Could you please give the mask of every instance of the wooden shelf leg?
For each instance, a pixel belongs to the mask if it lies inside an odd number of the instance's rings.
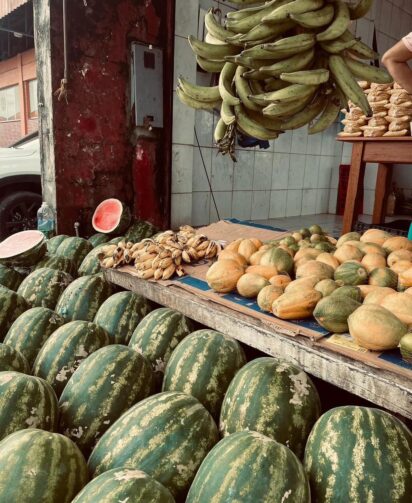
[[[393,166],[390,164],[379,163],[378,168],[375,192],[375,197],[372,224],[380,224],[385,222],[386,211],[388,195],[389,195],[391,186]]]
[[[365,163],[363,160],[363,153],[364,147],[363,142],[357,142],[353,144],[351,165],[345,207],[342,232],[343,234],[351,231],[353,227],[356,215],[355,214],[356,203],[358,198],[359,181],[364,178],[365,167]]]

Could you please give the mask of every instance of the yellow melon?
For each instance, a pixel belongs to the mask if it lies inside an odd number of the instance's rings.
[[[274,301],[272,308],[274,315],[282,319],[299,319],[311,317],[316,306],[316,305],[322,297],[321,293],[314,290],[302,290],[299,292],[285,293]]]
[[[272,308],[273,302],[283,294],[283,289],[280,287],[272,285],[268,285],[263,288],[259,293],[257,297],[257,303],[261,310],[268,312],[272,312]]]
[[[357,285],[361,292],[361,295],[362,299],[365,299],[368,294],[377,289],[381,288],[383,288],[375,285],[371,285],[367,284],[369,285]]]
[[[400,261],[407,261],[412,262],[412,252],[408,250],[404,249],[400,249],[390,253],[387,258],[387,262],[389,267],[391,267],[395,264]]]
[[[338,260],[331,254],[330,253],[324,252],[317,256],[316,259],[318,261],[326,264],[330,266],[334,269],[336,269],[340,264]]]
[[[236,285],[236,288],[239,294],[247,298],[255,298],[264,287],[270,284],[268,280],[262,276],[256,274],[246,273],[240,277]]]
[[[391,235],[382,230],[378,229],[369,229],[361,236],[360,241],[367,243],[374,243],[379,245],[382,246],[385,240],[387,240],[390,236]]]
[[[364,304],[374,304],[381,305],[382,302],[385,297],[393,294],[397,292],[394,289],[386,287],[378,287],[375,289],[367,294],[364,300]]]
[[[386,267],[386,261],[385,257],[379,254],[367,254],[362,258],[361,263],[369,273],[374,269],[378,268],[382,268]]]
[[[402,336],[407,333],[407,326],[388,310],[381,306],[374,304],[363,305],[354,311],[348,318],[349,331],[351,335],[359,345],[368,349],[379,351],[392,349],[397,347]]]
[[[412,251],[412,241],[409,240],[405,237],[397,236],[393,236],[384,241],[383,245],[382,245],[388,254],[389,253],[402,249],[406,249],[407,250]]]
[[[259,251],[258,250],[254,243],[249,239],[243,239],[239,245],[238,249],[238,253],[244,256],[248,262],[250,258],[255,252]]]
[[[252,242],[258,250],[259,250],[262,245],[263,245],[262,241],[256,238],[250,238],[250,242],[251,240]]]
[[[269,282],[274,286],[277,286],[282,288],[283,289],[289,284],[292,282],[290,276],[285,274],[280,274],[282,275],[276,275],[270,278]]]
[[[214,263],[208,270],[206,276],[206,280],[209,286],[215,291],[221,293],[226,293],[234,291],[236,289],[236,285],[239,279],[244,273],[244,267],[240,265],[237,261],[228,259],[223,259]]]
[[[384,256],[382,257],[386,257],[387,255],[386,251],[384,250],[382,246],[378,245],[378,244],[366,242],[367,243],[360,242],[359,245],[360,250],[365,254],[378,254]]]
[[[259,249],[259,251],[255,252],[249,259],[249,263],[252,265],[259,265],[260,263],[261,257],[265,254],[266,250]]]
[[[396,293],[387,296],[382,300],[381,305],[390,311],[404,323],[407,325],[412,325],[412,296],[404,292],[405,293]]]
[[[299,265],[296,271],[296,277],[297,279],[310,276],[314,276],[318,278],[318,281],[325,279],[332,279],[334,275],[334,269],[329,265],[316,260],[312,260],[302,265]]]
[[[218,261],[226,259],[233,260],[234,260],[240,264],[238,265],[244,266],[242,267],[247,267],[248,263],[244,256],[236,252],[229,250],[225,249],[220,252],[218,257]]]
[[[400,287],[404,289],[411,287],[412,287],[412,267],[398,274],[399,286]]]
[[[298,292],[305,289],[309,289],[312,290],[319,281],[318,277],[316,276],[308,276],[310,277],[305,277],[298,279],[295,280],[286,285],[285,289],[285,293]]]
[[[344,244],[335,251],[334,256],[341,264],[348,261],[352,260],[361,261],[363,254],[357,247],[348,244]]]
[[[246,273],[256,274],[262,276],[268,280],[272,277],[278,274],[277,268],[273,266],[251,265],[246,269]]]
[[[412,267],[412,263],[408,260],[402,260],[395,262],[390,269],[396,273],[399,274],[407,270]]]
[[[323,253],[322,251],[314,248],[301,248],[301,249],[297,251],[294,257],[295,262],[299,261],[300,259],[305,258],[316,259],[319,255]]]
[[[238,250],[239,246],[242,241],[242,238],[235,240],[228,244],[225,248],[225,250],[230,251],[238,252]]]

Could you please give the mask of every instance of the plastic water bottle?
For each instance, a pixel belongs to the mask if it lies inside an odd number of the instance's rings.
[[[55,230],[55,219],[53,209],[49,207],[49,205],[45,202],[43,202],[37,213],[37,229],[43,233],[48,240],[53,237]]]

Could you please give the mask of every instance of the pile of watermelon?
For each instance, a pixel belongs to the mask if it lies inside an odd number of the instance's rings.
[[[164,307],[156,308],[145,298],[130,291],[117,291],[93,264],[97,257],[96,250],[114,238],[101,232],[88,240],[79,237],[57,236],[46,243],[36,231],[30,231],[15,249],[11,238],[4,249],[0,243],[0,405],[0,502],[95,503],[311,503],[348,503],[353,502],[410,503],[412,491],[412,434],[402,422],[382,410],[356,406],[338,407],[323,414],[319,394],[309,375],[295,365],[268,356],[248,361],[241,345],[234,339],[216,331],[197,327],[194,322],[175,310]],[[149,224],[137,223],[128,230],[140,239],[149,232]],[[106,222],[113,230],[114,221]]]

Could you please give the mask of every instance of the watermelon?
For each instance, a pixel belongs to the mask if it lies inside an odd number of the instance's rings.
[[[66,238],[70,238],[69,237],[68,235],[58,235],[54,237],[49,239],[46,243],[47,247],[47,251],[49,255],[53,255],[56,254],[58,248]]]
[[[173,352],[166,367],[162,391],[180,391],[196,397],[212,415],[214,418],[218,419],[222,402],[227,389],[231,381],[237,372],[247,361],[243,350],[239,343],[234,339],[212,330],[205,329],[194,332],[185,338]]]
[[[230,435],[222,440],[211,450],[202,463],[193,482],[185,503],[204,503],[208,502],[219,503],[310,503],[311,499],[308,481],[302,465],[297,457],[285,446],[259,433],[252,431],[244,431]]]
[[[103,302],[110,296],[112,292],[110,284],[106,282],[103,278],[96,275],[84,276],[77,279],[68,286],[61,296],[57,304],[55,309],[58,314],[64,317],[67,321],[78,320],[88,321],[92,322],[98,310]]]
[[[43,259],[36,264],[35,269],[46,268],[44,267],[59,270],[67,273],[73,277],[73,278],[77,277],[77,269],[72,259],[63,256],[53,255],[46,254]]]
[[[147,238],[150,238],[158,232],[158,229],[150,223],[145,221],[136,221],[131,225],[127,231],[125,236],[125,240],[135,243]]]
[[[56,431],[58,423],[58,404],[56,395],[50,385],[42,379],[13,371],[2,371],[0,374],[0,440],[12,433],[19,430],[27,428],[37,428],[49,431]]]
[[[116,245],[120,242],[125,240],[125,236],[119,236],[115,237],[106,243],[109,244],[116,244]]]
[[[121,502],[126,503],[176,503],[170,491],[154,479],[142,471],[136,470],[116,468],[105,472],[90,482],[84,488],[76,497],[72,503],[116,503]]]
[[[60,296],[73,279],[70,275],[64,272],[49,268],[40,268],[42,269],[37,269],[24,279],[16,292],[24,298],[33,307],[46,307],[52,309],[54,309]]]
[[[142,296],[129,291],[125,291],[114,294],[110,297],[102,304],[97,313],[94,322],[106,330],[110,337],[111,343],[122,344],[128,344],[135,329],[139,323],[151,310],[151,304]]]
[[[329,410],[318,420],[309,437],[305,452],[304,465],[310,481],[313,499],[318,503],[378,502],[383,503],[410,503],[412,491],[412,434],[403,423],[388,413],[377,409],[355,406],[345,406]]]
[[[113,234],[122,233],[129,227],[131,220],[131,214],[129,208],[123,204],[120,200],[112,198],[103,201],[98,205],[93,215],[92,222],[92,226],[98,233],[107,234]]]
[[[173,351],[182,339],[193,331],[193,323],[181,313],[169,308],[159,308],[148,314],[139,324],[133,333],[129,345],[133,349],[143,354],[151,362],[158,379],[162,379],[165,367]]]
[[[93,235],[88,239],[94,248],[101,245],[107,243],[109,240],[109,236],[106,234],[98,233]]]
[[[129,348],[121,345],[111,345],[98,350],[83,361],[68,382],[62,393],[60,400],[60,420],[59,427],[60,431],[73,440],[87,457],[96,442],[103,434],[126,410],[139,401],[149,396],[152,385],[152,371],[149,362],[141,355]]]
[[[92,323],[83,321],[74,321],[66,324],[56,330],[47,340],[38,354],[33,366],[33,374],[46,380],[54,389],[59,397],[67,382],[83,360],[95,351],[109,344],[109,337],[105,330]]]
[[[92,275],[97,274],[101,271],[100,262],[98,255],[102,252],[102,248],[107,245],[99,245],[89,252],[80,265],[78,271],[78,275],[81,276]]]
[[[350,285],[354,286],[368,283],[368,273],[365,267],[358,262],[354,261],[343,262],[335,271],[334,274],[334,281],[341,281],[345,285]]]
[[[0,285],[4,286],[14,291],[16,291],[23,280],[24,276],[22,275],[14,269],[0,264]]]
[[[30,366],[28,362],[24,356],[18,351],[9,345],[0,343],[0,371],[15,371],[28,374],[30,373]]]
[[[119,418],[106,432],[98,442],[89,459],[89,470],[94,477],[112,468],[129,468],[142,470],[167,487],[178,500],[184,497],[202,460],[218,440],[218,431],[212,417],[204,407],[192,396],[177,392],[164,392],[148,398],[135,405]]]
[[[10,328],[3,342],[22,354],[28,362],[31,368],[38,353],[50,335],[66,322],[64,319],[49,308],[41,307],[36,307],[26,311],[16,319]]]
[[[0,243],[0,263],[4,265],[11,266],[30,267],[34,265],[43,257],[47,250],[46,243],[43,233],[36,230],[27,230],[12,235]]]
[[[79,237],[69,237],[64,240],[57,249],[56,252],[57,255],[63,256],[72,259],[77,269],[78,269],[81,263],[86,256],[93,248],[92,244],[87,240],[83,238]]]
[[[303,370],[285,361],[269,357],[262,357],[251,361],[240,370],[230,384],[222,405],[220,420],[220,430],[223,437],[242,430],[250,430],[259,432],[287,446],[300,458],[303,454],[306,440],[313,426],[320,414],[320,401],[318,393],[312,381]]]
[[[47,432],[37,429],[27,429],[12,434],[0,442],[0,501],[10,503],[70,503],[75,496],[88,482],[88,475],[86,461],[76,445],[69,439],[60,434]]]
[[[4,341],[3,340],[13,322],[25,311],[29,309],[29,305],[23,297],[17,293],[5,287],[0,286],[0,341]]]

